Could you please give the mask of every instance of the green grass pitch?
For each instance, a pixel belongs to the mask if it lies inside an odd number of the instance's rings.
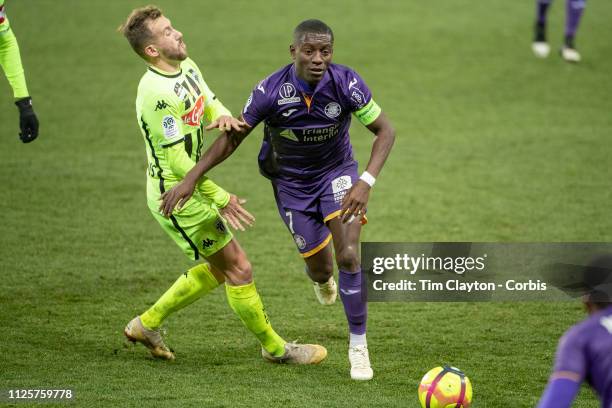
[[[559,335],[585,315],[579,303],[371,303],[368,337],[375,378],[365,384],[349,380],[346,325],[341,304],[323,308],[317,303],[291,239],[278,217],[269,184],[258,174],[255,160],[263,131],[257,128],[234,156],[211,174],[218,183],[248,200],[247,208],[258,218],[254,229],[237,235],[253,263],[257,285],[275,327],[287,339],[323,343],[329,350],[328,360],[318,367],[274,366],[261,361],[257,344],[229,309],[221,289],[167,320],[167,342],[177,351],[176,363],[152,361],[143,347],[124,348],[123,325],[149,305],[191,264],[151,218],[145,203],[145,154],[134,110],[135,89],[145,67],[115,29],[133,7],[144,4],[133,0],[83,1],[7,0],[7,12],[20,44],[31,94],[41,123],[41,138],[28,146],[18,141],[18,117],[6,80],[0,80],[0,170],[2,182],[0,252],[0,388],[74,388],[79,406],[260,406],[417,407],[416,387],[423,373],[446,362],[465,370],[474,384],[474,408],[534,407],[545,385]],[[585,61],[578,65],[565,64],[555,52],[546,61],[533,58],[530,47],[534,2],[449,0],[444,2],[264,1],[203,2],[159,0],[158,4],[184,34],[190,53],[221,100],[237,114],[255,83],[287,62],[292,27],[305,18],[319,17],[336,31],[335,62],[352,66],[363,76],[398,131],[396,145],[372,194],[363,241],[611,241],[612,235],[611,199],[612,57],[609,51],[611,3],[588,2],[577,43]],[[550,38],[555,51],[561,43],[565,2],[557,0],[550,15]],[[354,123],[352,141],[363,169],[373,141],[368,131]],[[594,394],[584,387],[575,407],[595,407]]]

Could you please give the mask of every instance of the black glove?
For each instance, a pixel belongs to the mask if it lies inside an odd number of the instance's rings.
[[[21,131],[19,135],[23,143],[29,143],[38,137],[39,123],[33,109],[31,96],[23,99],[21,99],[15,102],[15,103],[19,109],[20,115],[20,129]]]

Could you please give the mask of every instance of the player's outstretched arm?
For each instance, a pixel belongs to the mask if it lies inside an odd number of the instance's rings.
[[[574,399],[578,393],[580,388],[580,381],[575,378],[570,378],[562,373],[554,373],[547,386],[537,407],[538,408],[570,408]],[[574,373],[574,377],[578,377],[578,375]]]
[[[354,185],[344,197],[341,212],[341,218],[343,223],[349,222],[355,217],[363,218],[368,203],[370,190],[383,167],[388,157],[395,140],[395,132],[389,120],[382,111],[376,120],[367,126],[367,127],[375,136],[370,158],[365,171],[358,182]]]
[[[207,130],[211,130],[217,128],[224,132],[236,131],[237,132],[243,132],[246,127],[246,123],[239,119],[233,118],[232,116],[222,115],[205,128]]]
[[[208,171],[225,160],[235,151],[246,136],[250,133],[251,129],[246,123],[240,132],[235,130],[223,132],[207,150],[193,168],[187,173],[182,181],[163,194],[160,210],[164,216],[169,217],[177,204],[180,208],[192,195],[198,180]]]
[[[27,89],[24,71],[22,65],[20,53],[17,40],[10,28],[0,32],[0,65],[5,72],[7,78],[13,90],[14,95],[19,112],[20,139],[26,144],[37,138],[39,129],[39,123],[32,105],[32,101]]]

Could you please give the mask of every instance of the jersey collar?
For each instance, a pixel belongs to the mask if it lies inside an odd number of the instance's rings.
[[[152,72],[167,78],[175,78],[179,77],[182,73],[182,68],[176,73],[171,73],[157,69],[152,66],[148,66],[148,69]]]

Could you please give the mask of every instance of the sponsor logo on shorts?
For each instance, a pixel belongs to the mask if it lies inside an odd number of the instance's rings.
[[[202,245],[203,249],[207,249],[211,247],[217,241],[207,238],[202,241]]]
[[[341,108],[339,104],[335,102],[330,102],[325,106],[324,110],[326,115],[330,118],[334,118],[339,116],[341,112]]]
[[[345,175],[335,179],[331,181],[333,196],[334,194],[334,201],[337,203],[341,203],[346,193],[352,186],[352,181],[350,176]]]
[[[303,250],[306,246],[306,241],[303,236],[302,236],[298,234],[294,234],[294,239],[298,248],[301,250]]]
[[[216,228],[219,232],[224,234],[227,233],[227,229],[222,219],[218,218],[217,219],[215,225]]]
[[[284,105],[286,104],[299,102],[302,100],[296,96],[296,87],[292,84],[287,82],[282,85],[279,89],[279,96],[282,98],[277,101],[278,105]]]
[[[170,115],[167,115],[162,118],[162,122],[163,132],[165,137],[170,139],[178,135],[179,132],[178,125],[174,117]]]

